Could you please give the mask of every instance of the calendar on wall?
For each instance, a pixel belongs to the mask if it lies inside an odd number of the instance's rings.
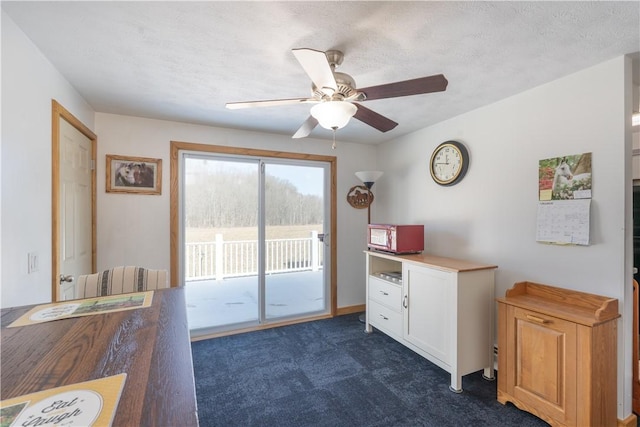
[[[539,242],[559,244],[590,245],[590,238],[589,234],[590,226],[590,211],[591,199],[582,199],[580,200],[560,200],[543,202],[539,202],[537,216],[537,231],[536,240]]]
[[[545,159],[538,161],[538,203],[536,237],[537,242],[567,245],[590,245],[590,210],[592,194],[592,152]]]

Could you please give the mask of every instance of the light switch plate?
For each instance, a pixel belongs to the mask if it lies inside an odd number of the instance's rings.
[[[28,267],[27,269],[29,274],[36,272],[39,270],[39,257],[37,253],[35,252],[32,252],[28,253]]]

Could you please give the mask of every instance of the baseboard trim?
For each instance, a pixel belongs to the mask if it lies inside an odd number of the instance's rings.
[[[255,331],[274,328],[284,326],[312,321],[325,319],[333,317],[329,314],[323,315],[315,316],[275,323],[271,323],[260,325],[255,325],[244,328],[225,331],[213,332],[201,335],[191,337],[191,342],[194,342],[209,339]],[[367,306],[365,304],[338,308],[335,316],[339,316],[363,312],[364,312]]]
[[[362,305],[358,305],[343,307],[341,307],[337,309],[336,314],[338,316],[350,314],[363,312],[367,309],[365,304],[360,304]]]
[[[309,317],[284,321],[276,323],[270,323],[259,325],[255,325],[244,328],[225,331],[214,332],[206,334],[191,337],[189,341],[194,342],[208,339],[221,337],[262,330],[269,329],[318,320],[327,319],[333,317],[329,314]]]
[[[634,413],[633,413],[623,420],[618,419],[617,426],[620,427],[636,427],[638,422],[637,417]]]

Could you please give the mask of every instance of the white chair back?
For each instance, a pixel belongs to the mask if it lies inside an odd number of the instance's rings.
[[[117,267],[97,273],[79,276],[77,280],[76,293],[76,298],[86,298],[159,289],[168,288],[168,274],[166,270],[153,270],[140,267],[130,266]]]

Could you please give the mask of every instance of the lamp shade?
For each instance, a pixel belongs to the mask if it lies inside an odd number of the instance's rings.
[[[357,108],[354,104],[344,101],[326,101],[312,107],[310,112],[313,117],[318,120],[319,124],[324,128],[332,130],[339,129],[345,126],[356,112]]]
[[[371,188],[375,182],[377,180],[383,175],[383,171],[359,171],[354,174],[369,188]]]

